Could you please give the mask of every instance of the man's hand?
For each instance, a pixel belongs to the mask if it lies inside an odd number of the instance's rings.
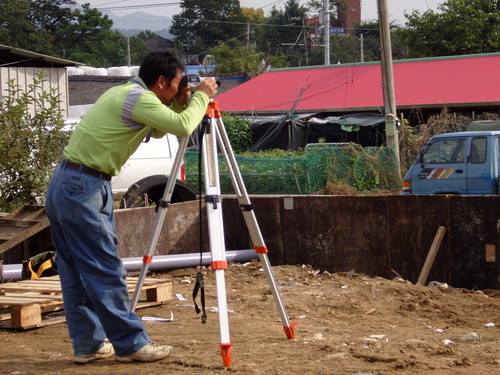
[[[183,86],[185,87],[180,87],[179,86],[178,91],[175,97],[175,101],[179,104],[182,105],[186,105],[188,102],[191,94],[191,90],[189,86]]]
[[[218,86],[215,79],[211,77],[205,79],[199,84],[195,87],[195,91],[202,91],[206,93],[209,97],[210,98],[214,97],[216,95]]]

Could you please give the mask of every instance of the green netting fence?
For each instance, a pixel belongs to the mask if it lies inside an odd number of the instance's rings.
[[[352,143],[342,144],[319,143],[308,145],[305,149],[302,157],[262,158],[253,158],[236,155],[236,159],[246,187],[249,194],[303,194],[324,193],[328,183],[343,183],[362,191],[394,190],[400,188],[400,181],[396,159],[393,152],[388,148],[371,147],[363,148]],[[198,152],[188,151],[185,156],[186,176],[188,182],[200,190],[198,184]],[[230,194],[234,193],[226,166],[223,158],[220,153],[218,158],[221,189],[222,194]]]

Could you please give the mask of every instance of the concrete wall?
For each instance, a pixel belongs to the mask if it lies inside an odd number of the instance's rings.
[[[353,269],[358,272],[390,278],[395,276],[393,270],[412,282],[416,282],[439,225],[446,227],[446,232],[428,279],[444,282],[456,287],[500,289],[500,196],[399,196],[273,196],[269,197],[255,196],[251,198],[263,237],[270,252],[269,257],[273,265],[284,264],[309,264],[330,272],[346,272]],[[198,202],[187,202],[171,206],[156,250],[157,254],[197,252],[199,247]],[[117,225],[120,238],[120,250],[123,257],[143,255],[153,226],[154,208],[120,210],[116,212]],[[223,205],[226,246],[228,250],[251,248],[251,241],[236,200],[224,198]],[[203,222],[203,251],[208,251],[206,223]]]

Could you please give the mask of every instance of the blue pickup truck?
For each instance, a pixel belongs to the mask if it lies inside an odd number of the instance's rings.
[[[500,121],[475,121],[470,124],[465,132],[449,133],[436,135],[425,145],[416,161],[406,174],[403,181],[402,194],[459,194],[482,195],[500,195]]]

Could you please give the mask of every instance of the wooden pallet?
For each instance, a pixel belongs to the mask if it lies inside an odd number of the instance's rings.
[[[28,280],[3,284],[0,284],[0,328],[17,329],[31,329],[64,322],[63,301],[59,276],[53,276],[34,280]],[[161,304],[168,300],[172,299],[172,282],[164,279],[145,278],[138,304],[137,309]],[[134,293],[138,277],[127,277],[127,283],[130,296]]]
[[[9,214],[0,216],[0,254],[3,253],[49,226],[49,222],[43,206],[31,206],[25,205]]]

